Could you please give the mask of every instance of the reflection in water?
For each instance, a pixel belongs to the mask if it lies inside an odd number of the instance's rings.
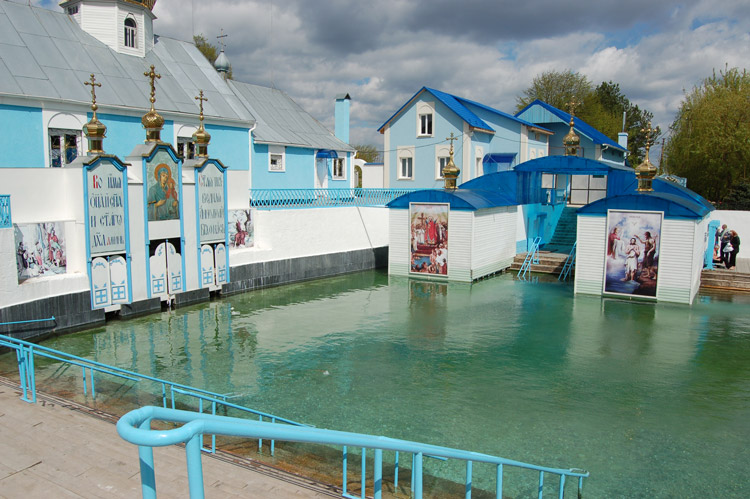
[[[571,286],[554,282],[522,283],[505,274],[470,285],[389,277],[380,271],[363,273],[258,291],[143,318],[108,323],[106,327],[48,340],[46,345],[102,362],[233,396],[233,402],[322,427],[379,434],[474,450],[546,465],[586,467],[591,473],[585,494],[592,497],[750,497],[750,487],[743,477],[750,455],[744,436],[750,434],[750,296],[701,295],[692,306],[632,302],[573,295]],[[426,460],[428,472],[463,481],[462,466]],[[475,465],[474,487],[492,489],[494,472]]]

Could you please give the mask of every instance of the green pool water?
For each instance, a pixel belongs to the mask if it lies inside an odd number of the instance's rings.
[[[572,284],[520,282],[507,274],[473,284],[443,284],[389,277],[380,270],[258,291],[130,321],[111,321],[104,327],[51,339],[44,345],[117,366],[217,392],[234,394],[236,403],[321,427],[378,434],[477,451],[553,467],[581,467],[592,473],[583,486],[585,497],[750,497],[750,481],[745,474],[750,461],[750,295],[699,295],[692,306],[631,302],[573,295]],[[427,471],[461,481],[463,466],[427,460]],[[475,487],[493,489],[494,470],[475,466]],[[515,489],[507,478],[509,495]]]

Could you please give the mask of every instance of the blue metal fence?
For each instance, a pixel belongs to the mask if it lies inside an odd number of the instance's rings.
[[[353,188],[349,189],[249,189],[250,206],[262,209],[290,209],[336,207],[373,207],[384,206],[397,197],[415,191],[411,189],[374,189]]]
[[[216,435],[247,437],[258,440],[259,452],[264,439],[270,439],[270,451],[273,456],[276,440],[343,446],[342,479],[343,496],[354,499],[347,489],[348,446],[362,449],[361,482],[363,499],[366,487],[366,449],[375,449],[373,489],[376,497],[381,497],[382,484],[383,450],[394,451],[394,488],[398,487],[399,452],[412,453],[411,486],[414,497],[422,497],[422,462],[425,457],[439,460],[458,459],[466,461],[466,497],[471,497],[472,477],[472,462],[490,463],[496,466],[496,483],[497,497],[502,499],[503,481],[503,465],[533,470],[539,473],[539,495],[541,499],[545,473],[559,477],[559,497],[564,498],[566,477],[578,478],[578,494],[580,498],[584,478],[589,474],[583,470],[550,468],[477,453],[369,435],[323,430],[295,432],[284,430],[291,428],[314,430],[311,426],[238,405],[229,401],[230,395],[216,393],[118,368],[4,335],[0,335],[0,346],[14,350],[16,355],[23,401],[36,403],[36,387],[35,365],[38,358],[81,368],[83,393],[96,399],[95,373],[121,380],[123,384],[156,383],[156,392],[161,391],[162,407],[145,407],[126,414],[118,424],[118,430],[123,438],[140,446],[142,490],[144,498],[156,497],[153,469],[153,452],[151,447],[183,442],[187,444],[188,476],[192,498],[203,497],[203,482],[200,452],[216,453]],[[148,430],[151,420],[188,423],[180,429],[163,432]],[[245,416],[257,417],[258,421],[216,415],[219,408],[238,411]],[[185,398],[197,406],[195,413],[176,409],[178,395],[186,407]],[[52,317],[35,321],[21,321],[0,324],[4,325],[54,321]],[[211,435],[211,447],[204,447],[203,434]]]
[[[124,382],[141,383],[149,383],[161,393],[162,407],[176,408],[178,401],[185,407],[192,403],[197,405],[196,410],[200,413],[210,410],[211,415],[216,415],[217,409],[234,410],[256,417],[260,420],[297,426],[308,426],[301,423],[235,404],[229,401],[230,395],[220,394],[141,374],[87,359],[4,335],[0,335],[0,347],[6,347],[16,352],[22,395],[22,400],[32,403],[36,403],[36,383],[35,366],[37,358],[42,358],[81,368],[83,395],[91,394],[93,400],[97,397],[95,374],[117,378]],[[205,451],[215,452],[215,438],[212,438],[212,446]],[[275,443],[270,441],[271,455],[274,453]],[[23,322],[0,323],[0,325],[19,324]],[[24,322],[42,322],[50,319]],[[262,440],[259,440],[259,449],[262,445]]]
[[[568,256],[565,261],[563,268],[559,276],[557,280],[566,281],[575,265],[576,258],[576,254],[577,240],[573,246]]]
[[[544,467],[479,453],[385,437],[323,429],[249,421],[243,419],[199,414],[191,412],[148,406],[128,412],[117,422],[117,430],[121,437],[131,443],[139,446],[143,498],[149,499],[156,498],[156,485],[154,471],[153,447],[185,443],[189,489],[191,499],[204,498],[203,473],[201,459],[202,435],[206,433],[256,439],[266,438],[275,440],[339,446],[354,446],[362,449],[363,476],[362,499],[366,496],[364,478],[366,449],[374,449],[374,464],[372,486],[374,499],[381,499],[383,486],[383,451],[407,452],[413,455],[411,494],[413,498],[422,499],[423,471],[423,459],[428,456],[466,461],[466,497],[471,498],[472,463],[486,463],[496,466],[496,498],[503,499],[503,467],[514,467],[538,472],[538,497],[542,499],[545,474],[556,476],[558,480],[558,498],[564,498],[566,478],[577,479],[577,496],[582,497],[583,478],[588,477],[588,472],[577,469],[564,469]],[[151,430],[152,421],[183,423],[181,427],[170,430]],[[345,497],[354,497],[345,493]]]
[[[525,279],[530,270],[532,264],[539,264],[539,248],[541,241],[541,237],[536,237],[533,241],[531,247],[528,252],[522,265],[517,275],[518,279]]]
[[[12,226],[11,208],[10,199],[10,195],[0,195],[0,228],[11,228]]]

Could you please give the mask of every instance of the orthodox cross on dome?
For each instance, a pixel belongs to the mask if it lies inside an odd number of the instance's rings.
[[[200,115],[199,120],[200,118],[201,124],[202,123],[204,119],[203,108],[203,101],[207,102],[209,100],[208,99],[204,97],[204,93],[201,89],[198,96],[194,99],[199,101]]]
[[[155,79],[160,79],[162,75],[155,73],[155,66],[151,64],[150,71],[144,72],[144,76],[148,77],[150,80],[150,87],[151,91],[150,96],[150,101],[152,105],[152,109],[154,109],[155,97]]]
[[[221,35],[219,35],[216,37],[219,41],[221,47],[221,51],[223,52],[225,48],[224,38],[228,37],[228,34],[225,34],[223,30],[223,28],[221,28]]]
[[[84,85],[91,86],[92,106],[92,110],[95,114],[98,107],[96,103],[96,98],[95,87],[100,87],[103,85],[100,83],[96,83],[95,75],[92,73],[90,76],[90,80],[84,82]]]
[[[205,129],[203,123],[204,118],[203,107],[203,102],[209,101],[204,96],[203,90],[200,90],[199,95],[194,99],[199,101],[200,113],[199,120],[200,118],[200,124],[198,130],[193,135],[193,140],[197,147],[197,152],[196,156],[203,158],[207,158],[208,156],[207,148],[210,141],[211,136]]]
[[[92,73],[89,81],[85,81],[83,85],[91,86],[92,105],[91,108],[93,112],[92,119],[84,125],[83,130],[89,141],[89,155],[103,153],[103,140],[106,134],[106,126],[98,120],[96,112],[98,108],[96,101],[96,95],[95,91],[96,87],[101,87],[102,83],[96,83],[95,75]]]
[[[443,169],[443,176],[445,180],[445,186],[446,190],[456,190],[456,181],[460,171],[455,164],[453,158],[454,154],[453,141],[460,139],[454,135],[452,131],[449,137],[445,139],[450,141],[449,159],[447,165]]]
[[[160,132],[164,124],[164,118],[157,113],[154,106],[155,100],[155,80],[161,78],[161,75],[155,72],[155,66],[151,65],[149,70],[143,74],[150,79],[150,96],[151,108],[141,120],[144,127],[147,131],[147,142],[161,142],[160,136]]]
[[[569,124],[570,128],[568,134],[563,139],[563,143],[565,150],[565,156],[577,156],[580,143],[580,137],[574,132],[574,124],[575,110],[581,103],[572,99],[567,105],[569,110],[570,118]]]
[[[652,183],[658,169],[650,162],[649,155],[650,148],[653,142],[653,134],[655,131],[651,126],[651,122],[649,122],[647,128],[640,130],[646,134],[646,149],[645,158],[641,164],[636,167],[636,176],[638,180],[637,192],[649,192],[653,191]]]

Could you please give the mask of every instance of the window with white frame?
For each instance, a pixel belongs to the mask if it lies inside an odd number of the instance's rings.
[[[345,158],[333,158],[333,170],[332,175],[333,179],[341,180],[346,178],[345,171]]]
[[[434,108],[435,106],[433,102],[417,102],[417,137],[430,137],[434,136]]]
[[[71,163],[77,158],[80,153],[81,131],[60,129],[49,129],[50,167],[62,167]]]
[[[126,47],[137,48],[137,25],[135,21],[132,17],[127,17],[124,22],[124,43]]]
[[[283,155],[279,154],[270,154],[270,161],[269,170],[276,172],[281,172],[285,171],[283,160]]]
[[[182,137],[177,137],[177,151],[179,156],[184,160],[189,160],[195,158],[195,144],[192,140],[192,138]]]
[[[413,180],[414,176],[414,166],[415,148],[411,146],[409,147],[399,147],[397,151],[397,180]]]
[[[399,172],[399,179],[413,179],[413,158],[409,157],[400,157]]]

